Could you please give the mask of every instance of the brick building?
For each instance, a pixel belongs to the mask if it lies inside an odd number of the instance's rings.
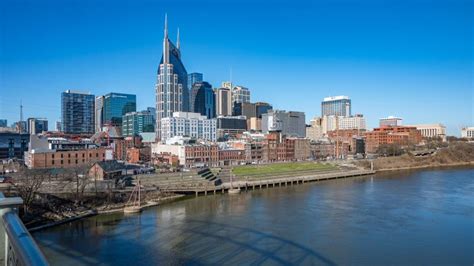
[[[422,141],[422,136],[420,131],[416,127],[404,126],[383,126],[385,127],[376,128],[372,131],[366,132],[365,135],[366,140],[365,143],[365,149],[367,153],[375,153],[381,145],[392,144],[397,144],[403,147],[404,146],[418,144]]]

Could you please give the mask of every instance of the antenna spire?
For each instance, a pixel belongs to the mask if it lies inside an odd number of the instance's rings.
[[[168,38],[168,32],[167,17],[167,13],[165,13],[165,17],[164,30],[164,35],[165,39]]]
[[[180,35],[179,26],[177,29],[177,48],[179,51],[180,47]]]

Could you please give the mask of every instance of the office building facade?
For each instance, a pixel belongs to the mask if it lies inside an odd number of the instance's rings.
[[[351,101],[348,96],[334,96],[332,97],[328,97],[324,98],[321,104],[321,115],[324,116],[351,116]]]
[[[267,113],[262,115],[262,120],[261,124],[263,133],[268,133],[273,131],[280,132],[284,135],[288,136],[297,137],[306,137],[306,131],[305,116],[304,112],[299,112],[291,111],[287,112],[283,110],[271,110]]]
[[[125,114],[122,119],[122,136],[133,136],[138,135],[145,132],[155,132],[155,124],[156,122],[154,118],[155,116],[154,114],[148,111],[143,111],[139,112],[133,112]]]
[[[232,102],[233,106],[235,103],[250,103],[250,91],[248,88],[241,86],[236,86],[231,89],[232,96]]]
[[[194,72],[189,74],[188,75],[188,80],[187,85],[189,90],[191,90],[194,84],[199,82],[203,82],[203,74],[201,73]]]
[[[7,127],[7,120],[5,119],[0,119],[0,127]]]
[[[231,89],[225,88],[220,88],[215,91],[216,99],[216,115],[219,116],[231,116],[232,114],[232,93]]]
[[[382,127],[386,127],[384,126],[391,127],[402,126],[402,123],[403,119],[398,117],[390,116],[389,116],[385,118],[380,118],[379,122],[379,126]]]
[[[99,132],[102,131],[104,115],[104,96],[97,96],[95,99],[95,132]]]
[[[262,115],[266,113],[268,113],[268,111],[273,109],[272,105],[268,104],[270,103],[262,102],[257,102],[255,103],[256,107],[256,117],[258,118],[262,118]]]
[[[182,136],[205,140],[210,141],[216,141],[216,119],[209,119],[205,116],[198,113],[184,112],[175,112],[172,117],[162,118],[161,124],[162,130],[161,142],[164,143],[169,139],[178,136]]]
[[[446,128],[444,125],[440,124],[419,124],[415,125],[406,125],[409,127],[416,127],[424,138],[438,138],[442,140],[442,141],[446,141]]]
[[[61,111],[62,131],[66,133],[79,134],[93,134],[95,130],[94,106],[95,98],[92,94],[69,90],[66,91],[61,94]]]
[[[215,108],[215,101],[214,92],[211,85],[206,82],[196,82],[192,87],[190,95],[191,102],[190,103],[190,110],[195,113],[199,113],[205,116],[209,119],[214,118],[216,113]]]
[[[135,112],[136,110],[136,95],[119,93],[110,93],[105,95],[104,94],[103,103],[103,118],[101,126],[102,127],[105,125],[120,127],[122,126],[122,118],[126,113]]]
[[[48,120],[45,118],[28,118],[27,123],[28,134],[39,134],[43,132],[44,131],[48,131]]]
[[[169,40],[168,35],[167,19],[165,18],[164,36],[163,45],[163,52],[158,71],[156,89],[156,108],[157,112],[156,121],[156,133],[157,141],[161,141],[162,131],[161,123],[163,118],[172,117],[174,112],[187,112],[189,109],[189,92],[187,84],[188,78],[187,72],[181,59],[181,55],[179,39],[179,34],[176,46]]]

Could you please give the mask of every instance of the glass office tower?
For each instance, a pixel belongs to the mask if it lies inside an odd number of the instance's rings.
[[[322,110],[321,111],[322,116],[344,116],[346,117],[351,116],[351,101],[348,96],[335,96],[333,97],[328,97],[324,98],[322,103],[321,106]]]
[[[207,82],[197,82],[192,86],[191,93],[191,101],[190,105],[191,109],[191,112],[199,113],[205,116],[210,119],[215,117],[215,101],[214,92],[211,85]]]
[[[188,84],[188,89],[191,90],[193,85],[198,82],[202,82],[203,80],[203,75],[204,74],[195,72],[193,73],[188,74],[188,81],[187,86]]]
[[[103,117],[102,126],[108,124],[112,126],[116,126],[121,127],[122,123],[122,117],[127,113],[136,111],[136,95],[119,93],[109,93],[104,96],[103,103]]]

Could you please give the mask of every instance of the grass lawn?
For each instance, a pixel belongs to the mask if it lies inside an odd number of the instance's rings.
[[[318,163],[310,162],[295,162],[293,163],[279,163],[263,165],[256,165],[238,166],[233,168],[232,172],[237,176],[252,176],[267,175],[278,174],[291,173],[300,171],[323,170],[329,170],[336,169],[334,165]]]

